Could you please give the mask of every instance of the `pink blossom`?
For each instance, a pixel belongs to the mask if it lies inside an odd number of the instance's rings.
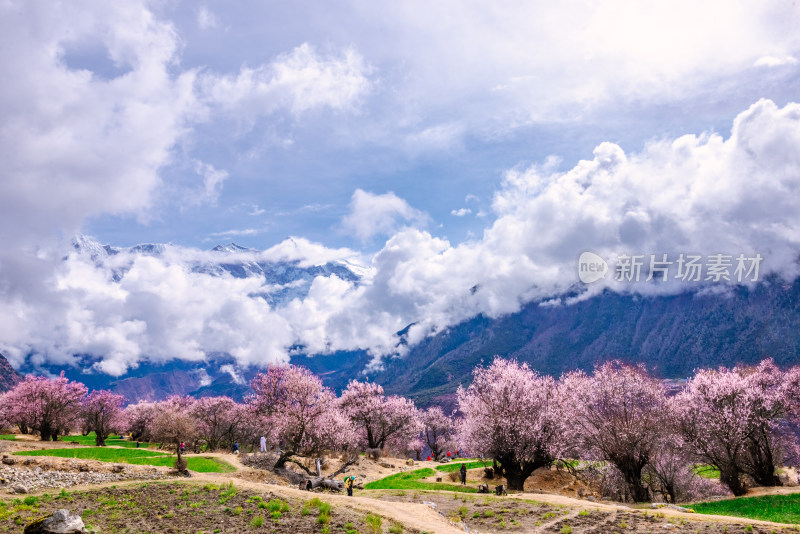
[[[607,461],[615,465],[625,480],[631,497],[637,502],[648,500],[648,492],[642,481],[642,470],[652,458],[664,433],[668,430],[665,391],[661,382],[650,377],[642,367],[634,367],[617,362],[607,362],[595,369],[593,375],[587,375],[581,371],[570,373],[562,378],[559,389],[570,409],[570,423],[574,454],[581,458]]]
[[[96,390],[83,399],[83,409],[82,414],[86,430],[96,432],[96,446],[105,446],[105,441],[113,431],[121,431],[125,426],[122,407],[124,400],[124,396],[114,394],[107,390]]]
[[[685,390],[675,397],[672,402],[677,428],[688,447],[698,460],[718,468],[721,474],[721,479],[735,495],[742,495],[746,491],[741,478],[742,474],[750,475],[759,485],[772,486],[781,484],[775,474],[775,468],[796,446],[797,439],[788,421],[795,409],[798,371],[794,370],[782,373],[771,360],[764,360],[756,367],[738,366],[733,369],[699,370],[689,382]]]
[[[548,465],[558,456],[564,445],[566,415],[557,397],[555,382],[551,377],[540,376],[526,365],[496,357],[489,368],[478,367],[473,372],[473,383],[466,389],[460,387],[457,394],[459,411],[464,415],[460,430],[460,442],[474,453],[490,457],[498,463],[507,480],[509,489],[522,490],[525,481],[535,469]]]
[[[42,440],[56,440],[59,434],[63,435],[69,432],[81,413],[80,406],[81,401],[88,389],[81,383],[68,380],[62,372],[59,378],[49,379],[45,377],[28,375],[10,391],[5,394],[4,400],[7,406],[6,418],[13,424],[17,425],[22,433],[32,431],[40,434]]]
[[[402,449],[409,440],[418,435],[421,429],[418,410],[410,400],[397,396],[385,396],[382,386],[372,383],[353,381],[349,383],[347,388],[342,392],[339,402],[342,409],[357,430],[360,448],[385,448],[388,444],[391,448]]]
[[[265,424],[264,430],[280,445],[281,453],[274,468],[282,468],[288,460],[295,462],[293,456],[318,454],[323,450],[343,449],[355,444],[356,436],[350,421],[339,407],[336,397],[330,389],[323,386],[321,380],[307,369],[292,365],[268,366],[266,373],[259,373],[253,380],[251,384],[255,394],[248,400],[252,410]]]

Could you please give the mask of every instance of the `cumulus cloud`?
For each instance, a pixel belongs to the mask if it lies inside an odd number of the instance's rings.
[[[286,361],[293,347],[302,346],[309,354],[367,348],[375,357],[374,365],[380,365],[380,357],[407,349],[398,345],[397,332],[412,323],[407,339],[412,343],[477,314],[493,317],[517,311],[525,303],[539,300],[551,306],[566,294],[592,295],[603,289],[646,294],[731,288],[735,281],[714,284],[617,282],[610,278],[587,287],[578,283],[576,259],[580,253],[590,249],[606,259],[619,254],[762,254],[761,277],[774,274],[790,280],[797,276],[800,241],[800,103],[781,107],[762,99],[736,117],[729,138],[712,133],[651,141],[640,152],[626,153],[614,143],[598,144],[591,157],[560,173],[549,163],[508,171],[491,204],[495,218],[480,239],[456,245],[406,224],[423,216],[393,194],[377,195],[359,190],[353,196],[350,224],[359,238],[395,231],[383,248],[368,261],[349,249],[333,249],[299,238],[291,238],[267,250],[232,250],[224,261],[245,264],[255,261],[293,262],[301,267],[339,261],[360,273],[359,283],[323,273],[313,279],[303,295],[272,308],[260,295],[275,290],[265,278],[239,278],[189,266],[219,261],[219,253],[167,245],[148,255],[125,250],[97,261],[105,253],[98,245],[87,249],[93,253],[71,254],[61,263],[45,292],[48,306],[19,299],[5,299],[5,321],[0,322],[0,349],[18,363],[28,354],[68,364],[76,353],[100,357],[99,370],[117,375],[141,360],[203,359],[208,352],[229,352],[242,365]]]
[[[8,322],[0,322],[0,349],[18,363],[27,355],[69,363],[75,353],[99,356],[98,370],[117,375],[144,358],[156,361],[178,358],[201,360],[207,352],[230,352],[239,363],[260,365],[288,359],[292,347],[302,346],[308,353],[369,349],[380,366],[380,357],[402,351],[395,333],[413,323],[407,338],[412,343],[477,314],[498,316],[516,311],[525,303],[538,300],[552,306],[564,294],[582,293],[584,298],[604,289],[647,294],[731,287],[736,281],[714,284],[617,282],[610,278],[587,287],[578,283],[576,259],[587,249],[607,258],[620,254],[762,254],[761,277],[774,274],[790,280],[797,276],[800,245],[800,171],[800,103],[781,108],[764,99],[737,116],[728,139],[713,133],[649,142],[640,152],[627,154],[613,142],[598,145],[591,157],[560,173],[547,163],[509,171],[492,202],[495,219],[480,239],[456,245],[409,225],[397,230],[373,258],[366,261],[350,249],[333,249],[299,238],[291,238],[265,251],[235,250],[224,261],[245,264],[255,261],[293,262],[303,267],[336,261],[349,266],[362,277],[358,283],[322,274],[312,280],[305,295],[273,308],[258,296],[273,290],[266,279],[240,279],[188,266],[219,261],[219,253],[166,245],[150,256],[122,251],[97,263],[103,249],[88,247],[96,253],[72,254],[62,261],[48,289],[49,308],[16,299],[6,300]],[[391,230],[422,215],[393,194],[377,195],[356,190],[351,218],[355,234],[364,237]]]
[[[469,207],[489,222],[481,237],[457,245],[424,230],[430,218],[393,193],[378,194],[356,189],[340,228],[365,243],[377,236],[389,237],[372,259],[295,237],[264,251],[231,251],[233,262],[283,261],[306,267],[341,261],[363,276],[359,283],[323,274],[311,280],[304,295],[273,308],[260,296],[275,290],[267,279],[242,279],[187,267],[216,261],[212,252],[168,245],[149,255],[122,251],[99,262],[101,254],[67,254],[59,238],[73,235],[88,218],[109,214],[153,219],[155,200],[167,190],[194,206],[214,204],[229,178],[223,164],[196,160],[191,151],[196,126],[219,119],[248,122],[270,118],[291,123],[325,112],[363,114],[371,121],[361,135],[414,156],[428,149],[447,152],[471,135],[501,141],[510,129],[537,121],[570,120],[611,102],[679,99],[744,71],[759,77],[765,72],[751,67],[796,66],[800,38],[795,30],[800,12],[761,2],[673,2],[661,9],[611,1],[589,7],[568,2],[486,7],[485,3],[392,4],[361,3],[340,27],[376,20],[374,34],[354,32],[354,48],[318,48],[307,42],[229,71],[183,67],[181,53],[185,45],[174,24],[153,13],[146,2],[100,2],[64,5],[32,0],[0,3],[0,42],[9,51],[0,63],[0,100],[0,159],[5,165],[0,194],[0,348],[17,365],[26,358],[70,364],[78,353],[99,357],[98,369],[117,375],[142,360],[203,359],[208,352],[228,351],[242,364],[283,361],[299,345],[313,354],[362,347],[378,357],[398,350],[396,332],[415,322],[407,335],[410,343],[477,314],[499,316],[537,299],[553,304],[566,292],[587,296],[604,289],[647,293],[684,291],[684,283],[618,283],[608,279],[584,288],[576,279],[576,258],[587,249],[609,259],[619,254],[762,254],[762,275],[796,276],[800,226],[800,106],[760,101],[738,115],[728,138],[712,133],[652,141],[635,153],[605,142],[569,170],[557,171],[553,161],[508,171],[492,200],[492,214]],[[177,189],[163,171],[178,160],[194,174]],[[219,23],[209,7],[200,7],[189,25],[209,30]],[[244,225],[223,235],[252,235],[255,229]],[[371,77],[380,65],[381,84]]]
[[[426,214],[412,207],[403,199],[390,192],[383,194],[374,194],[357,188],[352,196],[349,208],[349,213],[342,219],[341,224],[343,231],[365,242],[379,235],[388,235],[405,225],[424,225],[428,222],[429,218]]]
[[[282,55],[270,63],[256,68],[244,67],[236,76],[210,74],[203,77],[202,86],[204,98],[210,105],[217,106],[230,112],[241,113],[243,109],[254,114],[270,114],[281,108],[287,108],[297,115],[314,109],[325,108],[336,110],[353,110],[362,97],[369,92],[371,85],[368,75],[371,70],[361,55],[351,49],[346,50],[340,55],[320,55],[309,43],[303,43],[290,53]]]
[[[471,209],[469,208],[458,208],[460,209],[455,209],[451,210],[451,215],[458,217],[462,217],[472,213]]]
[[[63,278],[89,277],[90,287],[103,286],[104,277],[77,267],[61,272],[65,240],[79,231],[87,219],[105,215],[132,217],[144,222],[160,217],[156,209],[177,204],[188,208],[215,204],[228,177],[227,171],[187,155],[194,128],[219,112],[228,79],[239,105],[260,100],[270,113],[285,110],[295,114],[326,107],[348,112],[370,85],[365,75],[368,70],[360,56],[350,48],[340,55],[320,56],[307,44],[230,79],[209,69],[188,69],[181,67],[182,40],[173,24],[153,13],[148,2],[93,2],[65,5],[34,1],[0,3],[0,41],[5,49],[16,51],[0,60],[0,77],[11,82],[0,85],[0,158],[5,163],[0,189],[0,349],[18,362],[30,352],[45,353],[54,360],[69,360],[71,351],[82,345],[92,353],[120,351],[115,361],[133,362],[147,343],[131,341],[138,336],[151,337],[153,327],[135,314],[121,319],[116,327],[101,321],[92,332],[81,324],[90,311],[74,309],[74,290],[99,298],[87,288],[73,289]],[[65,337],[60,342],[30,323],[40,307],[54,311],[44,322]],[[165,169],[174,166],[196,170],[186,178],[165,180]],[[212,11],[201,8],[197,13],[200,26],[210,27],[214,21]],[[44,352],[31,348],[48,345]],[[199,354],[188,348],[183,354]],[[173,268],[164,272],[176,276]]]

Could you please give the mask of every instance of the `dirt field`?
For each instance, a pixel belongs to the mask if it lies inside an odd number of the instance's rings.
[[[21,507],[13,501],[0,508],[0,518],[4,512],[7,516],[0,524],[0,532],[20,532],[25,524],[60,508],[67,508],[72,515],[81,515],[88,529],[93,532],[114,533],[182,533],[215,532],[234,533],[260,531],[286,533],[322,532],[327,527],[328,532],[371,532],[379,516],[368,517],[366,513],[341,505],[332,505],[325,521],[325,504],[331,505],[323,495],[307,494],[305,500],[265,491],[240,490],[236,486],[192,483],[161,482],[109,487],[87,491],[78,491],[21,499]],[[387,529],[392,526],[391,522],[381,520],[381,529]],[[404,528],[402,532],[417,533],[421,531]]]
[[[526,484],[524,494],[502,497],[435,491],[398,490],[358,491],[352,498],[336,493],[310,493],[296,489],[272,473],[244,466],[237,455],[218,454],[238,469],[234,474],[196,474],[190,479],[174,478],[164,481],[106,483],[55,490],[35,491],[29,495],[13,495],[0,484],[0,532],[20,532],[27,522],[60,508],[67,508],[73,514],[80,514],[92,532],[139,533],[266,532],[299,534],[321,532],[352,533],[391,532],[453,534],[460,532],[481,533],[519,532],[524,533],[647,533],[656,532],[699,533],[789,532],[795,529],[784,525],[741,519],[705,516],[669,510],[637,510],[622,504],[587,500],[592,493],[565,473],[544,470],[535,474]],[[432,462],[417,462],[409,466],[404,459],[387,458],[376,461],[363,458],[348,470],[362,484],[395,473],[439,465]],[[108,469],[108,464],[72,459],[38,458],[50,469]],[[33,441],[2,443],[3,452],[53,446]],[[468,473],[468,485],[483,483],[481,468]],[[327,474],[339,467],[338,459],[330,458],[324,470]],[[787,492],[793,488],[780,488],[778,492]]]

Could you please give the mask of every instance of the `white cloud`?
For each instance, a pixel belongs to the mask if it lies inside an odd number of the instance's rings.
[[[194,190],[187,191],[184,195],[183,201],[187,206],[196,207],[204,204],[215,205],[222,190],[223,184],[229,175],[227,171],[216,169],[213,165],[197,160],[194,163],[194,171],[204,179],[200,187]]]
[[[451,215],[458,217],[462,217],[472,213],[471,209],[467,208],[459,208],[461,209],[457,209],[451,210]]]
[[[218,27],[218,22],[216,17],[214,13],[206,6],[202,6],[197,10],[197,14],[196,18],[198,27],[202,30],[214,29]]]
[[[798,59],[790,55],[786,55],[784,56],[763,56],[757,59],[753,66],[760,67],[775,67],[787,65],[794,65],[798,63]]]
[[[398,197],[392,192],[381,194],[374,194],[357,188],[351,199],[349,213],[342,219],[341,224],[343,231],[365,242],[379,235],[389,235],[405,224],[424,225],[428,223],[428,216],[422,212],[413,208],[404,200]]]
[[[204,98],[210,104],[243,116],[255,114],[270,114],[281,108],[289,108],[296,116],[315,109],[326,108],[342,111],[353,110],[372,87],[368,77],[370,69],[360,54],[351,49],[346,50],[339,56],[320,56],[311,45],[305,43],[294,49],[291,53],[282,55],[272,62],[256,68],[243,67],[237,76],[205,75],[202,80]]]
[[[257,235],[264,232],[264,230],[262,230],[251,228],[244,229],[235,229],[217,232],[210,233],[209,236],[211,238],[227,238],[243,236],[250,236]]]
[[[37,303],[7,298],[0,327],[0,349],[18,364],[28,353],[66,363],[76,354],[92,354],[102,358],[101,370],[118,374],[144,358],[159,361],[173,358],[202,359],[206,351],[228,351],[243,365],[286,360],[292,347],[299,345],[314,353],[368,348],[376,358],[398,351],[395,333],[415,321],[410,340],[415,341],[475,315],[497,316],[515,311],[533,299],[558,304],[554,297],[579,288],[575,261],[580,253],[590,249],[605,257],[621,253],[762,254],[761,278],[773,273],[791,280],[798,275],[800,171],[800,103],[779,108],[770,101],[759,101],[736,118],[729,138],[708,134],[653,141],[637,153],[627,153],[612,143],[599,144],[592,157],[563,172],[556,172],[547,164],[508,172],[492,203],[496,218],[481,239],[457,245],[410,226],[398,230],[372,260],[369,268],[361,268],[362,282],[357,285],[334,276],[314,278],[306,296],[273,309],[255,295],[271,290],[266,280],[214,276],[186,268],[190,262],[213,261],[217,253],[166,245],[157,257],[117,253],[98,268],[86,255],[70,255]],[[422,215],[393,194],[377,195],[356,190],[351,218],[367,226],[354,228],[362,237],[385,231]],[[358,255],[347,249],[332,249],[294,237],[262,252],[244,251],[226,257],[226,262],[299,261],[301,265],[321,265],[334,260],[359,265]],[[607,288],[621,292],[674,293],[698,285],[627,283],[606,281],[589,287],[584,297]],[[124,267],[124,277],[114,277]]]

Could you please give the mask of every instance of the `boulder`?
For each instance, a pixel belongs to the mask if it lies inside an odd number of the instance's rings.
[[[84,524],[80,516],[70,516],[69,511],[65,509],[59,509],[51,515],[37,520],[27,525],[24,529],[24,534],[77,534],[89,532],[85,528]]]
[[[13,465],[16,463],[16,459],[5,455],[2,458],[2,463],[6,465]]]
[[[13,493],[18,494],[26,494],[30,491],[29,490],[25,485],[21,484],[15,484],[10,488]]]

